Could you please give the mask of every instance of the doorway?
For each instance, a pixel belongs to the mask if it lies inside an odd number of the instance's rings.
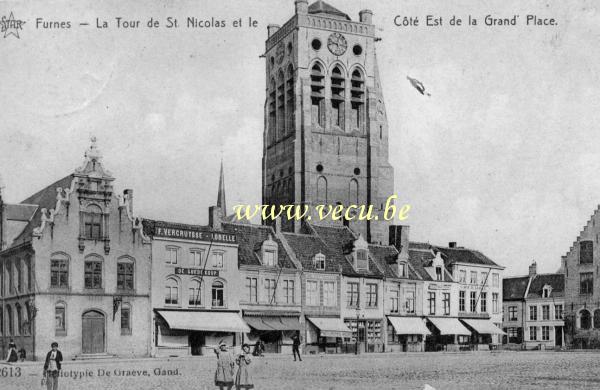
[[[202,355],[202,348],[205,344],[205,340],[204,333],[200,332],[193,332],[189,334],[189,342],[191,349],[191,354],[194,356]]]
[[[555,346],[560,347],[562,347],[563,331],[563,327],[561,326],[555,326]]]
[[[83,313],[82,320],[82,354],[97,354],[105,352],[105,316],[100,312],[94,310]]]

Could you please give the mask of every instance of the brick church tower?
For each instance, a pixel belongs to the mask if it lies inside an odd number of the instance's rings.
[[[375,28],[370,10],[360,11],[358,21],[352,21],[348,15],[322,1],[317,1],[309,6],[307,0],[295,0],[295,15],[282,26],[269,25],[265,51],[266,71],[265,127],[263,145],[263,203],[272,205],[295,204],[311,206],[311,222],[342,225],[342,221],[317,221],[314,206],[320,204],[373,205],[373,215],[379,215],[379,221],[351,221],[348,226],[371,242],[388,243],[388,224],[382,218],[384,204],[394,190],[393,168],[388,161],[388,128],[375,51]],[[299,232],[302,222],[283,219],[282,230]]]

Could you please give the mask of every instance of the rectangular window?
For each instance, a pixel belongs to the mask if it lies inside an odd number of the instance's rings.
[[[377,307],[378,302],[377,285],[378,284],[367,284],[366,287],[367,291],[365,292],[367,293],[366,300],[367,307],[374,308],[372,307]]]
[[[307,305],[312,306],[319,306],[320,302],[319,301],[318,282],[316,281],[307,281],[306,283],[307,287],[306,292],[306,297]]]
[[[133,273],[134,265],[133,263],[123,262],[118,262],[117,267],[117,288],[121,290],[133,290],[134,286],[134,277]]]
[[[580,294],[582,295],[593,294],[593,272],[587,272],[583,273],[580,273]]]
[[[357,250],[356,253],[357,264],[356,267],[358,269],[364,269],[368,270],[368,254],[366,250]]]
[[[497,314],[499,311],[499,299],[498,301],[499,294],[497,293],[492,293],[492,301],[493,307],[492,309],[494,314]]]
[[[470,294],[470,312],[474,313],[476,312],[477,300],[476,293],[475,291],[471,291]]]
[[[531,306],[529,307],[530,321],[537,321],[537,306]]]
[[[480,301],[481,308],[480,312],[485,313],[487,312],[487,293],[485,292],[481,292],[480,297]]]
[[[415,313],[415,292],[413,291],[407,291],[406,294],[406,303],[405,301],[406,307],[406,312],[409,313]]]
[[[555,319],[563,319],[563,305],[555,305]]]
[[[450,315],[450,293],[443,293],[443,301],[444,315]]]
[[[295,302],[295,285],[294,280],[285,280],[284,283],[284,289],[285,303],[290,304],[294,304]]]
[[[499,274],[497,273],[493,273],[492,276],[493,287],[499,287]]]
[[[548,305],[543,305],[542,308],[542,320],[549,320],[550,318],[550,310],[549,312],[550,306]]]
[[[102,261],[86,261],[84,268],[84,285],[86,289],[102,289]]]
[[[61,333],[59,332],[64,332],[66,331],[65,318],[65,307],[63,306],[59,306],[55,307],[55,331]]]
[[[428,292],[428,296],[429,312],[430,315],[435,315],[435,312],[436,296],[435,292]]]
[[[393,313],[398,313],[399,311],[399,290],[395,289],[390,289],[390,295],[389,293],[390,299],[390,312]]]
[[[166,250],[166,263],[169,264],[178,264],[178,248],[172,247],[167,247]]]
[[[513,327],[507,329],[507,332],[509,339],[516,338],[518,337],[518,329]]]
[[[102,239],[102,214],[93,212],[87,212],[83,213],[84,225],[84,235],[85,239],[98,240]]]
[[[517,307],[515,306],[509,306],[508,309],[508,321],[517,321]]]
[[[459,282],[462,283],[466,283],[466,270],[460,270],[459,273]]]
[[[197,250],[193,250],[190,252],[191,262],[191,266],[196,267],[202,267],[203,251]]]
[[[335,284],[335,282],[327,282],[327,281],[323,283],[323,306],[331,307],[336,305]]]
[[[51,260],[51,287],[58,288],[68,288],[68,264],[67,260]]]
[[[352,282],[347,284],[347,303],[348,307],[358,307],[359,303],[359,284],[357,283]]]
[[[131,315],[130,308],[128,307],[122,307],[121,310],[121,334],[124,335],[131,334]]]
[[[442,269],[441,267],[436,267],[436,280],[441,281],[443,280],[443,276]]]
[[[459,291],[459,311],[462,312],[466,312],[465,299],[466,292],[464,291]]]
[[[223,258],[224,256],[225,255],[221,252],[214,252],[212,255],[212,264],[214,268],[223,268],[224,264]]]
[[[257,278],[253,278],[249,277],[247,278],[246,279],[246,287],[248,295],[248,302],[253,303],[257,303]]]
[[[481,272],[481,276],[480,283],[483,284],[487,284],[487,273],[485,272]]]
[[[399,272],[400,270],[400,277],[407,277],[407,264],[405,263],[400,263]]]
[[[580,244],[580,251],[579,256],[580,260],[580,264],[592,264],[593,262],[593,241],[581,241]]]
[[[471,271],[470,274],[470,283],[473,284],[477,284],[477,272],[475,271]]]
[[[275,279],[265,279],[264,282],[266,298],[266,302],[271,303],[275,303],[276,301],[276,292]]]
[[[542,326],[542,340],[545,341],[549,341],[550,339],[550,327],[548,326]]]
[[[537,339],[537,327],[530,327],[529,330],[530,336],[530,340],[532,341],[536,341]]]
[[[202,305],[202,301],[201,284],[199,280],[192,280],[189,289],[189,293],[188,304],[190,307],[195,306],[200,306]]]

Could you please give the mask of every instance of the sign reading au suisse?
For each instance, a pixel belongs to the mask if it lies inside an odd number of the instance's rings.
[[[154,235],[158,237],[177,238],[204,241],[209,241],[229,243],[236,243],[237,241],[235,235],[231,234],[217,232],[203,231],[170,227],[157,226],[155,229]]]
[[[175,267],[175,274],[178,275],[184,275],[205,276],[211,276],[218,277],[219,275],[219,271],[217,270],[209,270],[194,268],[189,268]]]

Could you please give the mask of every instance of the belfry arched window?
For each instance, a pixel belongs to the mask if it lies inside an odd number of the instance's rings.
[[[319,64],[316,64],[312,67],[310,76],[311,80],[311,116],[313,125],[323,126],[324,122],[324,87],[325,89],[324,80],[325,75],[322,68]]]
[[[359,69],[355,69],[352,73],[351,80],[351,124],[352,130],[357,130],[362,132],[364,129],[364,116],[365,94],[365,80],[362,73]]]
[[[285,133],[285,104],[284,81],[284,75],[282,71],[279,71],[277,81],[277,128],[276,135],[277,141],[284,137]]]
[[[317,194],[316,201],[317,199],[317,204],[323,204],[323,205],[327,204],[327,181],[325,177],[321,176],[319,176],[317,180]]]
[[[288,67],[286,77],[286,133],[290,133],[294,132],[295,128],[295,117],[294,80],[294,70],[291,64]]]
[[[331,78],[331,97],[332,115],[331,117],[332,125],[344,129],[344,111],[345,89],[345,78],[342,72],[337,65],[332,71]]]
[[[349,192],[348,201],[349,205],[358,205],[359,203],[359,191],[358,182],[356,179],[352,179],[349,184]]]
[[[268,135],[268,139],[269,145],[275,141],[276,127],[276,84],[274,79],[271,79],[269,90],[268,113],[268,129],[269,133]]]

